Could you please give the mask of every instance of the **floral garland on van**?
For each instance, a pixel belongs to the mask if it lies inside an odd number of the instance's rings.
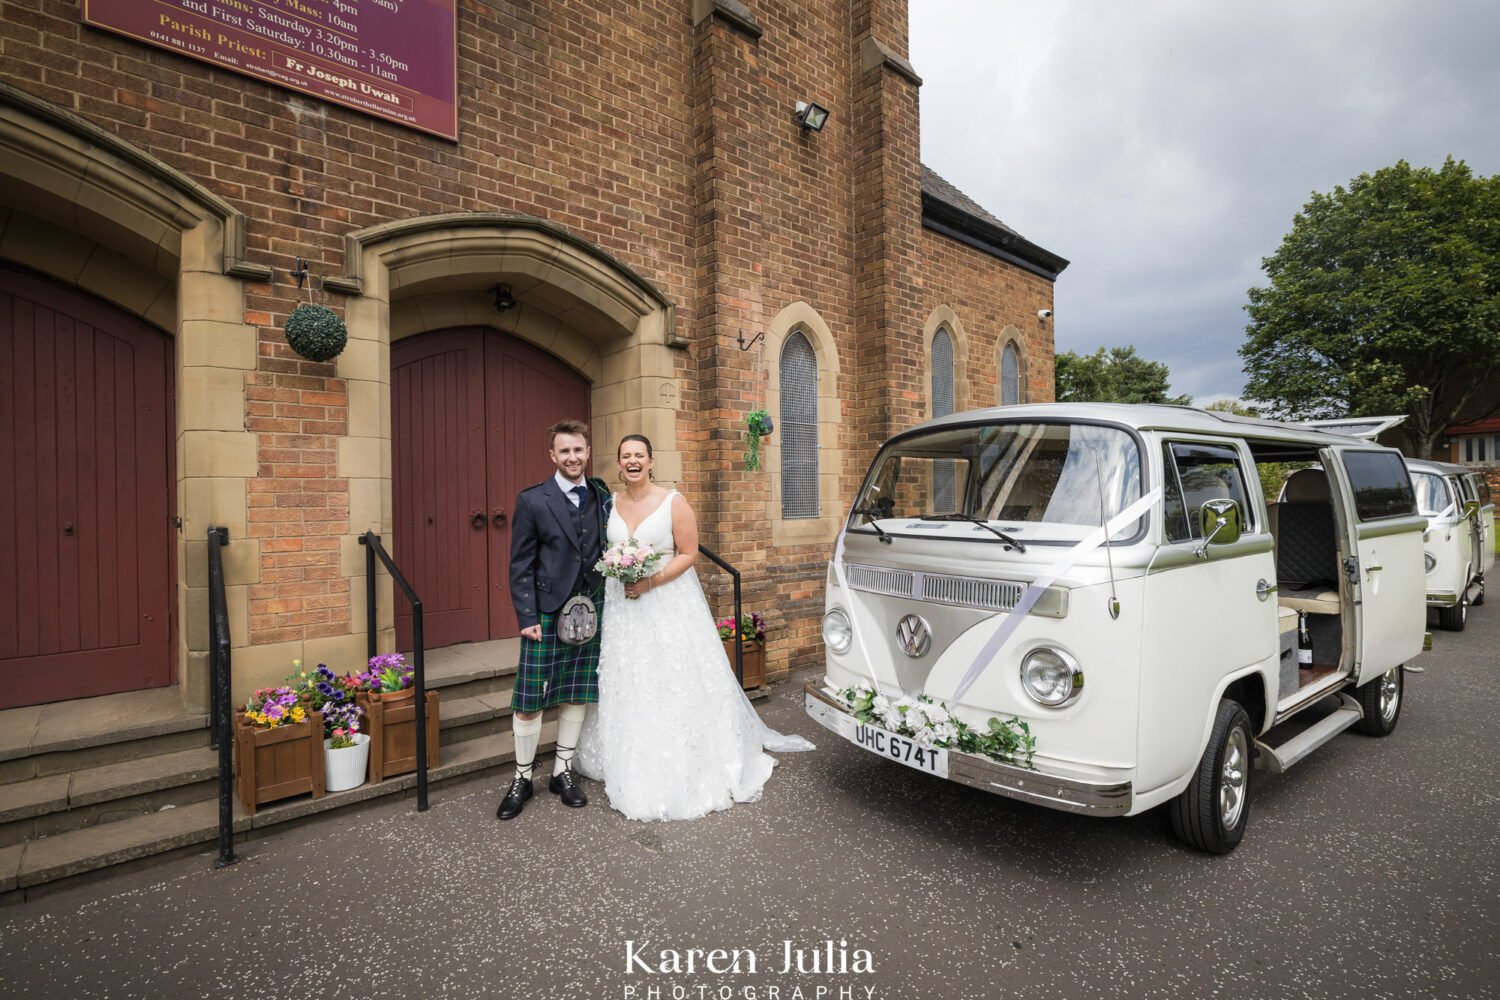
[[[860,722],[880,726],[899,735],[909,737],[921,745],[985,755],[997,760],[1030,764],[1036,743],[1027,723],[1014,716],[1007,720],[989,718],[986,731],[977,731],[949,713],[945,704],[925,694],[892,699],[862,684],[841,690],[837,693]]]

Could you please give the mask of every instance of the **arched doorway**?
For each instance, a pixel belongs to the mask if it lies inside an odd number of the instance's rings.
[[[172,346],[162,332],[106,303],[32,273],[0,263],[0,557],[0,709],[171,684],[172,530]]]
[[[510,511],[518,491],[551,475],[544,429],[562,418],[590,419],[590,385],[581,375],[551,355],[516,338],[486,327],[463,327],[396,340],[391,349],[392,500],[395,558],[424,602],[425,643],[429,648],[519,634],[509,594]],[[403,605],[396,614],[397,648],[411,649],[411,616]]]

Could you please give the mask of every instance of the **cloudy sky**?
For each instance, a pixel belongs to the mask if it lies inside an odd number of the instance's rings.
[[[921,90],[923,161],[1029,239],[1072,261],[1056,286],[1056,343],[1060,352],[1134,343],[1144,356],[1170,364],[1174,389],[1204,402],[1241,393],[1245,290],[1264,281],[1259,260],[1273,252],[1308,196],[1399,160],[1437,168],[1450,153],[1484,176],[1500,172],[1500,3],[1372,0],[1259,0],[1253,3],[1200,0],[910,0],[911,59],[925,83]]]

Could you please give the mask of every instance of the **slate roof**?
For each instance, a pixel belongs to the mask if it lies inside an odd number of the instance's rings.
[[[993,215],[931,168],[923,164],[921,168],[921,190],[923,194],[936,199],[1016,235],[1021,235]]]
[[[1052,280],[1068,265],[1069,261],[1027,240],[929,167],[923,164],[921,170],[922,222],[928,228]]]

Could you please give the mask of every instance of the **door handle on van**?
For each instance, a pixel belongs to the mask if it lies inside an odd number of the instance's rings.
[[[1263,602],[1267,600],[1270,595],[1276,593],[1279,587],[1275,584],[1269,583],[1264,579],[1260,579],[1256,588],[1256,593],[1259,600]]]
[[[1367,567],[1365,571],[1367,575],[1380,571],[1384,568],[1380,565],[1372,565],[1374,566]]]

